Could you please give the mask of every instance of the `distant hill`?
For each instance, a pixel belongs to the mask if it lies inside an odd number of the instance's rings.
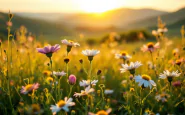
[[[125,27],[130,28],[141,28],[152,27],[157,25],[157,20],[158,16],[160,16],[163,21],[168,25],[166,26],[170,25],[176,27],[181,23],[182,24],[184,23],[185,15],[185,8],[183,8],[175,12],[165,14],[161,14],[161,15],[155,16],[141,20],[138,21],[133,23],[130,23]]]
[[[83,34],[86,36],[100,36],[108,33],[113,31],[114,32],[121,32],[134,29],[144,28],[148,28],[150,32],[151,29],[156,29],[157,21],[158,16],[160,16],[164,22],[166,22],[168,28],[172,30],[169,31],[175,30],[174,33],[179,33],[179,28],[180,30],[181,25],[183,25],[185,20],[185,8],[183,8],[177,11],[173,12],[168,12],[151,9],[138,9],[120,8],[122,9],[117,9],[108,11],[103,13],[104,14],[90,13],[78,13],[74,14],[60,13],[17,13],[15,14],[19,15],[14,17],[13,21],[15,25],[13,27],[14,29],[18,28],[22,24],[26,26],[28,29],[30,31],[37,34],[42,34],[50,37],[54,35],[54,36],[59,37],[65,35],[70,35],[74,34],[76,35]],[[3,18],[1,17],[7,17],[7,14],[0,13],[0,25],[5,24],[3,25],[5,26],[0,26],[0,30],[2,31],[6,31],[6,25],[5,25],[6,20],[2,20]],[[5,28],[2,30],[1,28]]]
[[[116,9],[105,12],[103,14],[91,13],[75,13],[71,14],[63,13],[15,13],[21,16],[26,17],[40,19],[50,21],[56,21],[60,23],[65,23],[65,25],[69,25],[71,27],[75,27],[75,28],[80,26],[97,27],[109,27],[111,26],[122,27],[128,23],[130,23],[134,22],[138,20],[146,19],[147,18],[164,14],[168,13],[167,12],[151,9],[137,9],[123,8],[119,8],[121,9]]]
[[[114,26],[120,28],[125,26],[126,24],[136,22],[134,21],[145,19],[151,17],[160,15],[164,14],[168,13],[167,12],[150,9],[138,9],[120,8],[122,9],[111,10],[106,12],[102,14],[98,14],[94,13],[86,14],[85,13],[69,15],[70,16],[63,17],[57,21],[62,22],[60,21],[61,19],[63,23],[64,22],[69,25],[77,27],[81,26],[84,27],[84,26],[91,27],[105,27]]]
[[[22,25],[24,25],[28,30],[28,32],[30,32],[38,36],[39,35],[43,35],[47,38],[52,37],[51,39],[55,39],[61,37],[61,36],[70,35],[72,34],[72,31],[71,31],[63,25],[55,22],[50,22],[37,19],[32,19],[19,16],[15,15],[12,20],[13,24],[12,29],[12,31],[14,31],[20,27]],[[0,13],[0,32],[1,37],[7,35],[6,33],[7,33],[6,27],[7,29],[6,23],[8,19],[8,14],[4,13]]]

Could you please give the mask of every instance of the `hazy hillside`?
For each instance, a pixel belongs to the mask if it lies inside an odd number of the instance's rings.
[[[60,13],[37,13],[23,12],[16,12],[16,14],[22,17],[24,17],[34,19],[38,19],[48,21],[55,21],[59,19],[59,18],[62,19],[69,16],[73,15],[74,14]]]
[[[73,27],[82,26],[90,26],[94,27],[101,26],[106,27],[111,26],[122,27],[126,24],[129,23],[134,22],[137,20],[141,20],[147,18],[164,14],[168,13],[166,12],[157,10],[149,9],[138,9],[120,8],[122,9],[117,9],[108,11],[103,13],[104,14],[90,13],[78,13],[74,14],[60,13],[15,13],[17,14],[24,17],[34,18],[51,21],[57,21],[61,23],[64,23]]]
[[[133,29],[142,28],[149,28],[149,32],[152,29],[156,29],[157,21],[157,17],[159,16],[167,23],[167,27],[172,28],[175,34],[180,31],[178,30],[184,23],[185,15],[185,8],[171,13],[150,9],[138,9],[120,8],[122,9],[111,10],[106,12],[102,14],[90,13],[79,13],[75,14],[57,13],[17,13],[15,14],[20,16],[15,16],[13,20],[14,25],[13,26],[13,30],[14,30],[20,27],[20,25],[24,25],[28,27],[28,31],[32,32],[38,35],[42,34],[43,35],[53,39],[54,38],[58,38],[62,36],[75,34],[77,35],[82,34],[86,36],[86,37],[93,36],[101,36],[110,32],[121,32]],[[1,13],[0,14],[0,31],[6,34],[6,25],[5,25],[7,18],[7,14]]]
[[[165,23],[166,21],[167,26],[173,24],[174,27],[175,25],[179,23],[175,23],[181,20],[181,24],[183,21],[184,18],[185,20],[185,8],[183,8],[179,10],[178,11],[162,15],[159,15],[162,19]],[[136,21],[138,22],[128,24],[127,27],[130,28],[136,28],[147,27],[156,26],[157,24],[157,17],[159,16],[152,16],[154,17],[143,19],[145,20]]]
[[[15,15],[12,20],[13,24],[12,30],[14,31],[20,27],[22,25],[26,26],[29,32],[33,32],[31,33],[38,35],[43,35],[47,37],[47,38],[50,37],[55,37],[51,39],[54,39],[59,38],[59,37],[67,35],[71,35],[72,34],[70,30],[68,29],[63,25],[58,23],[50,22],[45,21],[36,19],[31,19],[23,17],[22,17]],[[8,14],[2,13],[0,13],[0,30],[1,36],[6,35],[7,30],[6,29],[6,23],[8,19]]]
[[[141,20],[147,18],[164,14],[166,14],[166,12],[150,9],[135,9],[121,8],[123,9],[119,9],[108,11],[102,14],[92,14],[94,13],[88,14],[76,14],[68,16],[67,15],[64,19],[63,16],[61,20],[70,25],[72,25],[76,27],[82,26],[82,27],[86,26],[87,27],[107,27],[111,26],[120,27],[118,28],[125,26],[125,24],[134,22],[137,20]],[[60,22],[60,18],[58,21]]]

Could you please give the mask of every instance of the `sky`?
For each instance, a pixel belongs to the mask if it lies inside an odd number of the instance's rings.
[[[150,8],[167,11],[175,11],[183,7],[185,7],[185,0],[0,0],[0,11],[4,11],[6,12],[10,10],[13,12],[59,12],[73,13],[78,12],[102,12],[113,9],[118,8],[126,7],[127,8],[137,8],[135,9],[142,8]]]

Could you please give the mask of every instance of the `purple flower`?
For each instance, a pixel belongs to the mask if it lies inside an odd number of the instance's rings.
[[[57,44],[53,46],[50,45],[46,46],[43,48],[37,48],[37,50],[39,53],[46,54],[48,58],[49,57],[52,57],[52,53],[53,53],[59,50],[60,49],[60,45],[58,44]]]
[[[70,75],[68,79],[69,84],[72,85],[76,84],[76,76],[74,75]]]

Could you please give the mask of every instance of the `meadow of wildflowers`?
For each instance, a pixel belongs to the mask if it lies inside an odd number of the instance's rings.
[[[89,46],[82,41],[74,41],[66,39],[58,40],[57,44],[43,43],[37,41],[31,36],[25,36],[21,37],[17,40],[14,39],[14,32],[11,31],[13,14],[9,14],[9,19],[7,23],[8,39],[0,43],[0,93],[0,115],[11,115],[37,114],[50,115],[54,114],[63,115],[143,115],[172,115],[185,115],[185,105],[184,98],[185,94],[184,77],[185,62],[184,58],[184,28],[181,29],[182,39],[168,39],[166,33],[168,30],[163,22],[159,19],[158,29],[151,32],[156,38],[156,40],[148,43],[146,41],[134,43],[122,43],[114,45],[102,44]]]

